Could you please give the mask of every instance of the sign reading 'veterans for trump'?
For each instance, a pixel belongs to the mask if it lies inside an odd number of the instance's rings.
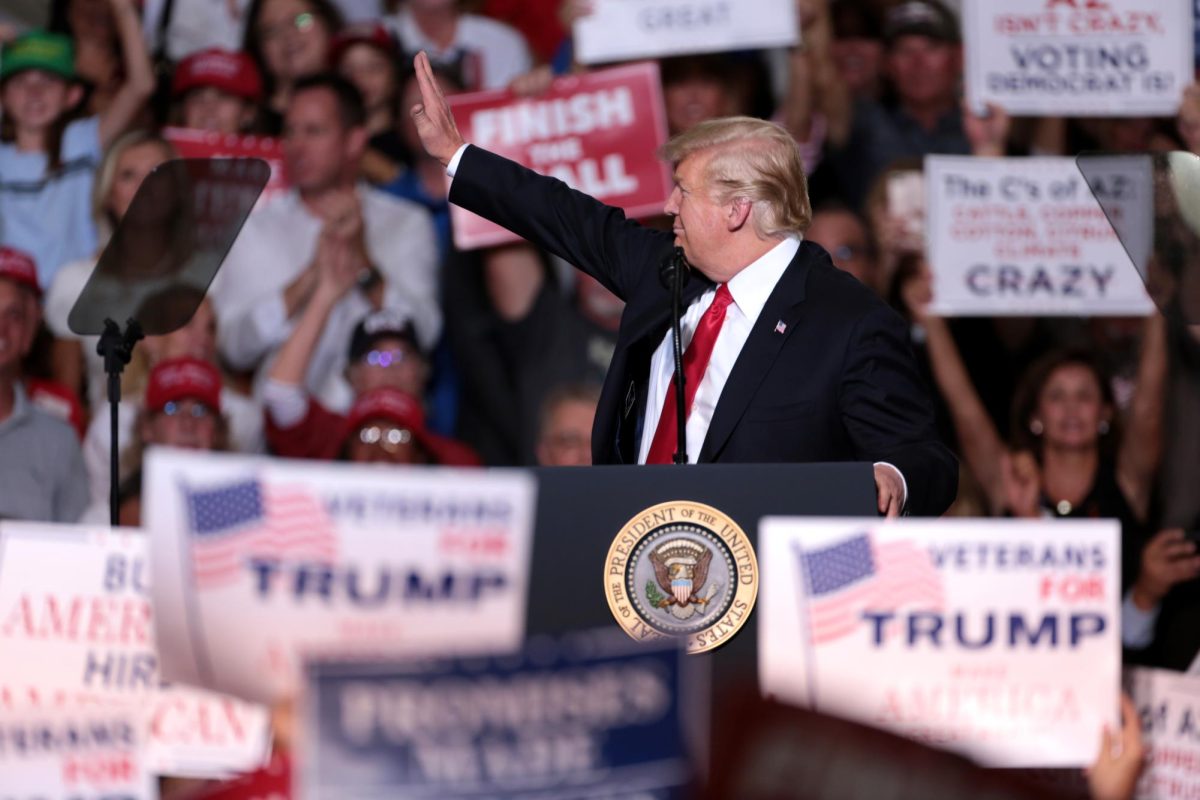
[[[934,279],[933,312],[948,316],[1058,315],[1063,316],[1143,316],[1155,310],[1138,271],[1092,191],[1133,191],[1131,184],[1115,180],[1095,183],[1091,189],[1071,158],[990,158],[933,155],[925,158],[927,252]],[[1152,202],[1143,192],[1141,201]]]
[[[666,138],[666,123],[657,65],[648,62],[557,79],[546,93],[533,97],[517,98],[507,91],[493,91],[451,96],[447,99],[462,135],[467,141],[555,178],[609,205],[620,207],[633,219],[660,213],[671,189],[667,168],[655,154]],[[455,246],[461,249],[471,249],[521,240],[517,235],[456,206],[451,206]]]
[[[520,472],[407,468],[290,461],[156,449],[148,453],[145,524],[154,534],[151,545],[156,632],[164,676],[263,702],[292,696],[300,688],[300,659],[319,656],[420,655],[501,651],[518,647],[524,631],[534,491],[532,477]]]
[[[764,569],[759,602],[759,664],[761,689],[777,698],[886,729],[938,746],[966,753],[988,765],[1010,767],[1064,767],[1088,765],[1094,759],[1104,724],[1116,728],[1120,661],[1119,618],[1119,523],[1113,520],[999,521],[947,519],[938,521],[766,518],[760,526],[759,548]]]
[[[795,0],[592,0],[589,13],[579,18],[573,26],[575,53],[579,62],[588,64],[684,54],[784,47],[796,44],[799,33]]]
[[[1191,0],[1006,0],[1002,3],[969,0],[963,4],[966,91],[973,108],[992,102],[1017,115],[1082,116],[1172,116],[1177,112],[1184,88],[1193,80],[1193,13]]]
[[[138,766],[160,774],[211,777],[257,767],[269,753],[267,709],[187,686],[162,684],[155,647],[147,540],[143,531],[76,526],[7,522],[0,526],[0,697],[0,716],[27,713],[60,714],[60,726],[82,725],[67,712],[98,710],[136,731]]]

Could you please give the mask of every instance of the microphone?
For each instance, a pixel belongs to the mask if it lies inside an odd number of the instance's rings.
[[[659,274],[661,285],[669,291],[675,291],[675,275],[680,276],[679,287],[685,286],[690,277],[691,269],[690,265],[687,261],[682,248],[677,246],[668,253],[660,265]]]
[[[682,288],[690,276],[690,267],[681,247],[674,247],[672,251],[664,260],[660,266],[660,279],[664,287],[671,293],[672,309],[671,313],[674,372],[673,377],[676,393],[676,434],[677,446],[671,460],[676,464],[687,464],[685,386],[682,360],[683,354],[681,322]]]

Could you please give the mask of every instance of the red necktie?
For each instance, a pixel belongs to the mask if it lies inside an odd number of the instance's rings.
[[[727,309],[733,300],[726,284],[720,284],[711,305],[702,316],[683,357],[683,368],[685,379],[685,414],[690,416],[693,401],[710,359],[716,340],[725,318]],[[673,376],[667,391],[659,421],[646,460],[646,464],[666,464],[672,462],[672,455],[677,445],[676,385]]]

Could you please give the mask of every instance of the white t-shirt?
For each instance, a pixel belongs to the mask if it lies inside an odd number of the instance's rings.
[[[247,10],[251,0],[235,0],[232,10],[228,0],[172,0],[171,14],[165,33],[167,57],[175,63],[198,51],[215,47],[231,51],[241,50]],[[143,27],[145,38],[152,53],[158,46],[158,33],[162,15],[165,11],[168,0],[146,0],[143,16]]]
[[[403,8],[388,21],[404,51],[410,55],[424,49],[434,63],[454,63],[461,57],[478,62],[478,85],[466,88],[493,89],[506,87],[513,79],[531,70],[533,63],[528,46],[523,37],[516,29],[496,20],[473,14],[460,14],[454,40],[446,49],[439,49],[420,29],[407,8]],[[472,64],[465,65],[464,72],[470,74]],[[464,74],[464,79],[471,82],[473,75]]]
[[[253,212],[231,250],[210,291],[218,321],[218,342],[222,355],[235,370],[256,369],[256,397],[272,358],[293,330],[294,319],[287,319],[283,290],[311,263],[323,223],[306,208],[295,190],[277,196]],[[419,206],[361,184],[357,189],[362,207],[368,254],[385,281],[384,306],[399,310],[411,318],[422,348],[431,349],[441,332],[442,316],[438,300],[438,254],[434,228],[429,214]],[[351,335],[356,324],[373,309],[363,294],[354,288],[334,307],[309,364],[304,387],[332,411],[345,411],[354,399],[343,377]]]

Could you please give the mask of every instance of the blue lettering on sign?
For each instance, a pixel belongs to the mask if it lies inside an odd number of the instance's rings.
[[[1055,269],[1040,265],[1026,267],[1010,264],[977,264],[968,268],[965,277],[966,286],[973,295],[980,297],[1066,297],[1077,298],[1092,295],[1102,298],[1106,295],[1115,273],[1113,266],[1100,267],[1090,264],[1058,264]]]
[[[986,613],[980,621],[973,622],[963,613],[946,615],[939,612],[919,611],[903,614],[893,611],[863,611],[861,617],[871,625],[871,642],[878,647],[884,643],[886,625],[894,621],[900,624],[903,643],[910,648],[926,644],[938,650],[947,645],[971,649],[982,649],[993,646],[1003,646],[1010,649],[1035,648],[1042,644],[1050,648],[1057,647],[1061,638],[1073,650],[1085,640],[1103,633],[1107,626],[1105,618],[1100,614],[1085,612],[1060,615],[1053,613],[1044,614],[1040,619],[1029,620],[1020,612],[1010,612],[1006,616],[995,612]]]
[[[500,570],[476,569],[423,571],[418,569],[393,569],[383,566],[364,570],[353,566],[281,561],[267,558],[249,558],[246,565],[254,577],[255,592],[260,598],[280,593],[291,595],[296,601],[319,600],[327,604],[337,601],[361,608],[380,607],[389,602],[477,602],[489,595],[508,590],[508,576]]]

